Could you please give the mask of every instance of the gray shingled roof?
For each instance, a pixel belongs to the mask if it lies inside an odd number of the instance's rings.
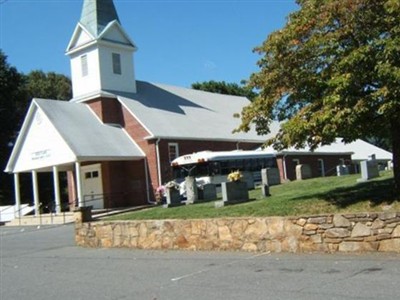
[[[90,109],[87,105],[83,104],[52,100],[34,99],[38,106],[48,117],[74,153],[79,158],[92,158],[96,157],[105,158],[113,158],[128,159],[144,157],[143,152],[136,146],[122,129],[101,123],[100,121]]]
[[[114,5],[112,0],[84,0],[80,22],[93,36],[97,38],[104,28],[111,22],[115,20],[119,21],[119,19]]]
[[[232,132],[240,123],[240,119],[234,117],[234,113],[240,113],[243,107],[249,103],[248,99],[244,97],[217,94],[191,89],[160,84],[155,84],[141,81],[137,81],[137,94],[124,94],[116,92],[118,98],[148,130],[150,134],[148,138],[166,138],[211,140],[264,142],[266,137],[259,136],[254,132],[233,134]],[[272,132],[276,132],[278,124],[273,124]]]

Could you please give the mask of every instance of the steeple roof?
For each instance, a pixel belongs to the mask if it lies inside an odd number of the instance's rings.
[[[113,1],[114,0],[84,0],[82,12],[80,22],[96,39],[106,26],[111,22],[115,20],[120,23]]]

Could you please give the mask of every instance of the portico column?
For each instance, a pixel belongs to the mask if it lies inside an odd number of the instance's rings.
[[[15,206],[16,210],[14,216],[20,218],[21,216],[21,205],[20,188],[19,173],[14,173],[14,183],[15,201]]]
[[[80,168],[80,162],[75,162],[75,166],[76,184],[77,189],[78,205],[79,207],[83,207],[84,203],[83,202],[83,195],[82,182]]]
[[[56,212],[57,214],[61,213],[61,199],[60,192],[58,168],[57,166],[53,166],[53,173],[54,191],[55,202],[56,208]]]
[[[35,211],[35,216],[39,216],[40,213],[39,208],[39,197],[38,182],[37,173],[34,169],[32,172],[33,190],[34,203]]]

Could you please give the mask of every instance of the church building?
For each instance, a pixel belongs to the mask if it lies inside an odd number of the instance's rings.
[[[52,172],[54,180],[54,197],[57,209],[60,210],[60,193],[59,172],[67,172],[69,203],[80,206],[91,205],[95,208],[134,206],[154,202],[154,192],[157,187],[172,179],[170,162],[180,155],[205,150],[217,151],[241,149],[256,149],[265,140],[254,132],[233,134],[232,130],[238,126],[240,120],[232,117],[250,102],[247,98],[217,94],[185,88],[136,80],[134,69],[134,57],[137,47],[121,24],[113,0],[84,0],[81,15],[65,52],[70,57],[73,97],[69,102],[46,99],[33,99],[5,171],[14,174],[16,202],[17,208],[21,203],[19,188],[19,173],[32,173],[33,199],[37,214],[39,205],[38,172]]]

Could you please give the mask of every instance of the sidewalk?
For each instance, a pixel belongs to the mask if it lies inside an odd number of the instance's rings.
[[[33,226],[44,225],[65,224],[74,222],[74,216],[72,212],[64,212],[66,213],[54,214],[42,214],[38,216],[24,216],[20,218],[16,218],[9,222],[4,223],[7,226]]]

